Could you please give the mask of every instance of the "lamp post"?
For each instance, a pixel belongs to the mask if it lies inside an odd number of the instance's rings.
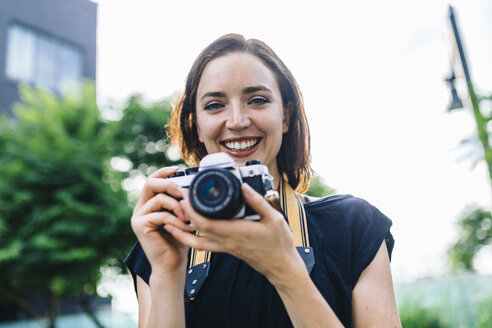
[[[467,63],[457,24],[453,7],[449,5],[449,17],[457,47],[466,82],[474,116],[477,126],[478,137],[481,143],[483,150],[484,158],[487,164],[490,181],[492,184],[492,151],[488,137],[487,126],[488,121],[492,119],[491,117],[484,117],[480,111],[479,100],[474,90]],[[463,107],[461,101],[458,96],[454,84],[454,71],[451,77],[445,80],[450,84],[452,96],[452,102],[449,110]]]

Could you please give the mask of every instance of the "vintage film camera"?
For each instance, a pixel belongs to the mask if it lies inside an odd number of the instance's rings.
[[[268,168],[257,160],[248,161],[244,167],[238,167],[232,158],[225,153],[220,152],[207,155],[200,162],[199,166],[189,168],[184,171],[179,171],[167,178],[181,187],[189,189],[190,202],[196,211],[205,217],[217,219],[231,219],[242,218],[250,220],[259,220],[260,216],[244,202],[240,188],[243,182],[248,183],[253,189],[266,198],[271,205],[278,209],[278,194],[273,187],[273,177],[268,173]]]

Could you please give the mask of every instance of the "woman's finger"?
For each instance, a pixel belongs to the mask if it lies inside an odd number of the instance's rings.
[[[165,225],[164,228],[167,231],[177,240],[183,244],[189,247],[194,248],[198,250],[206,250],[214,252],[224,252],[225,250],[223,246],[218,242],[205,236],[199,236],[189,232],[186,232],[172,225]]]
[[[167,177],[173,174],[178,170],[178,166],[173,166],[169,167],[165,167],[158,170],[148,177],[145,184],[143,189],[139,200],[136,206],[137,209],[144,204],[147,200],[151,198],[157,193],[163,192],[167,192],[170,186],[171,180],[166,180]]]
[[[245,200],[248,205],[263,219],[269,220],[267,219],[274,217],[281,216],[282,214],[273,208],[264,197],[257,192],[250,186],[246,183],[243,183],[241,187],[242,193]]]
[[[175,183],[174,183],[172,179],[162,178],[151,178],[146,181],[146,189],[150,191],[154,194],[161,193],[166,193],[176,198],[182,198],[182,188]]]
[[[241,220],[231,220],[213,219],[209,219],[201,215],[194,210],[187,196],[185,196],[180,202],[182,208],[184,212],[185,216],[192,224],[195,229],[204,233],[205,233],[211,237],[215,236],[224,237],[230,236],[242,228],[237,227]]]
[[[183,193],[181,188],[171,180],[159,178],[153,178],[151,179],[147,179],[143,190],[140,198],[135,208],[136,210],[143,206],[146,202],[157,194],[161,193],[165,193],[177,199],[181,199]]]
[[[191,232],[193,231],[193,229],[170,213],[168,212],[151,212],[149,214],[132,218],[132,228],[137,232],[143,233],[152,232],[158,229],[158,227],[168,225],[172,225],[181,230]]]
[[[149,200],[140,208],[134,213],[134,216],[141,216],[153,212],[157,212],[165,210],[170,211],[183,222],[186,222],[187,220],[184,215],[183,211],[178,201],[174,198],[168,195],[161,193],[157,194]]]
[[[178,166],[170,166],[168,167],[164,167],[157,170],[148,177],[150,178],[165,178],[174,173],[179,169]]]

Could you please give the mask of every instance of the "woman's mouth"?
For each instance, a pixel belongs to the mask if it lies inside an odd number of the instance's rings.
[[[258,137],[252,138],[247,138],[232,140],[225,141],[221,142],[227,152],[235,156],[247,156],[255,151],[262,138]]]
[[[260,140],[260,138],[255,138],[253,139],[242,140],[236,141],[231,141],[223,142],[223,145],[227,148],[233,151],[241,151],[248,150],[254,147]]]

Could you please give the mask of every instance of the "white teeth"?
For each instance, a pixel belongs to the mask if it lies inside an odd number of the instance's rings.
[[[259,139],[252,139],[250,140],[238,142],[225,142],[224,145],[228,148],[234,150],[244,150],[252,147],[258,143]]]

